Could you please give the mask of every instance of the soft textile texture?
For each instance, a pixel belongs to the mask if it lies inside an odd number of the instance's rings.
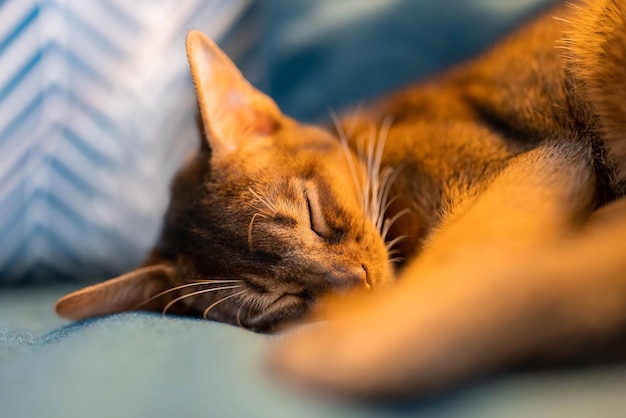
[[[577,371],[508,375],[477,384],[442,397],[401,405],[378,407],[318,399],[301,395],[278,386],[263,373],[262,357],[274,337],[268,337],[226,325],[185,318],[163,317],[157,314],[131,313],[96,319],[49,330],[59,324],[56,320],[38,325],[26,319],[21,325],[6,312],[50,312],[56,296],[69,289],[60,286],[43,289],[29,302],[20,289],[9,290],[0,297],[0,416],[7,418],[131,417],[135,418],[206,417],[312,417],[477,417],[519,417],[540,416],[558,418],[597,417],[617,417],[626,415],[626,399],[623,395],[626,384],[626,366],[611,368],[591,368]],[[15,331],[15,326],[38,331]]]

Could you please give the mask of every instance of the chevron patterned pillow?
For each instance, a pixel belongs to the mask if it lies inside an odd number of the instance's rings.
[[[136,2],[123,0],[0,0],[0,249],[0,283],[43,282],[60,279],[93,281],[112,276],[139,263],[156,237],[167,202],[169,181],[181,161],[196,143],[195,102],[183,48],[185,32],[191,28],[197,28],[219,40],[249,4],[251,0],[169,0]]]

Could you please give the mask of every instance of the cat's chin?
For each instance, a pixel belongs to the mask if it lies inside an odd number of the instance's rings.
[[[267,333],[275,333],[287,328],[301,320],[310,310],[310,299],[300,294],[285,293],[280,296],[260,313],[250,318],[244,326],[256,332]]]

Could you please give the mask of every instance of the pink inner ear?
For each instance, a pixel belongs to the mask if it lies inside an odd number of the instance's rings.
[[[263,97],[258,93],[253,90],[246,94],[241,90],[251,90],[250,86],[245,85],[238,89],[230,90],[227,94],[223,94],[228,98],[225,103],[227,111],[231,111],[233,118],[232,123],[240,127],[242,131],[247,131],[257,135],[271,135],[276,131],[278,123],[276,119],[275,110],[268,106]],[[221,121],[217,120],[215,124],[219,125]]]
[[[245,112],[240,115],[241,119],[240,122],[249,128],[249,132],[255,135],[266,136],[274,134],[277,129],[279,124],[276,119],[261,110],[254,108],[248,108]]]
[[[240,94],[233,92],[229,96],[238,97],[236,101],[228,101],[221,103],[215,100],[221,96],[217,93],[205,107],[204,111],[211,121],[210,130],[208,134],[212,148],[218,152],[223,151],[233,152],[249,141],[253,141],[259,137],[267,137],[272,135],[276,132],[280,125],[275,107],[271,103],[267,103],[261,98],[246,97],[242,99]]]
[[[256,124],[256,131],[258,134],[268,136],[273,134],[277,131],[279,124],[277,120],[271,117],[266,114],[259,114],[258,111],[255,116]]]

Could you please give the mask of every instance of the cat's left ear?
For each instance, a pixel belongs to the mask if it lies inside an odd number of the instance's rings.
[[[243,76],[236,66],[216,44],[199,31],[192,31],[187,34],[186,50],[196,91],[206,138],[213,153],[219,154],[236,151],[244,142],[271,135],[279,128],[283,116],[273,100],[253,87]]]
[[[58,300],[55,306],[55,310],[58,315],[66,319],[77,320],[120,312],[135,310],[161,310],[163,303],[163,298],[159,295],[171,287],[171,279],[174,269],[169,263],[161,263],[142,267],[123,275],[82,289],[69,294]]]

